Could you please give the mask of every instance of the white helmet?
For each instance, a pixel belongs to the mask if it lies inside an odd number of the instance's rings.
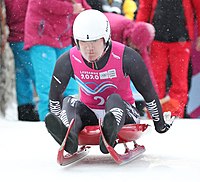
[[[91,9],[90,10],[86,10],[80,13],[76,18],[73,25],[73,33],[74,39],[77,45],[77,40],[88,41],[96,40],[102,38],[104,38],[106,44],[109,42],[110,38],[110,33],[111,35],[110,29],[110,25],[108,20],[106,16],[101,12],[97,10]]]

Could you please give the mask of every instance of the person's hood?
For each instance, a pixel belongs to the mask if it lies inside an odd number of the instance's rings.
[[[134,22],[134,25],[132,29],[131,28],[130,37],[131,39],[133,44],[141,51],[145,49],[146,47],[150,45],[153,40],[155,36],[155,28],[151,24],[144,22]]]

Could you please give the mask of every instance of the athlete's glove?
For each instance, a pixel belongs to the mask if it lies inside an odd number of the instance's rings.
[[[155,130],[159,133],[164,133],[168,131],[172,125],[175,118],[175,116],[171,117],[171,113],[169,110],[168,112],[164,112],[163,114],[164,122],[154,122],[155,128]]]

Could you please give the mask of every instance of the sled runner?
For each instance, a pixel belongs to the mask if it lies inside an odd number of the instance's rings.
[[[74,123],[74,118],[71,122],[65,137],[61,146],[58,152],[57,158],[57,162],[61,165],[68,165],[77,161],[83,158],[89,153],[89,149],[91,145],[99,145],[99,140],[100,136],[102,136],[104,144],[112,157],[117,164],[124,164],[133,160],[138,157],[144,152],[145,152],[145,147],[137,144],[135,140],[139,139],[144,132],[148,128],[148,124],[130,124],[124,125],[118,134],[118,139],[116,140],[117,144],[122,143],[123,143],[124,147],[125,147],[125,151],[123,154],[119,154],[116,150],[107,143],[104,136],[102,134],[101,122],[99,122],[99,126],[87,126],[79,133],[79,137],[78,139],[79,143],[79,147],[77,152],[73,154],[72,155],[68,153],[66,155],[64,150],[67,138],[72,127]],[[127,142],[132,142],[134,143],[134,147],[135,148],[131,149],[127,146]]]

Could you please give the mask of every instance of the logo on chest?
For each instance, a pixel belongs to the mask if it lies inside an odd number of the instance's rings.
[[[81,71],[80,74],[80,79],[85,80],[103,80],[108,79],[117,78],[117,76],[116,69],[112,69],[107,71],[101,72],[97,72]]]
[[[108,79],[111,78],[109,79],[116,78],[117,77],[116,70],[114,69],[109,70],[104,72],[101,72],[99,73],[100,79]]]
[[[117,89],[116,80],[112,80],[113,78],[117,78],[117,76],[116,69],[112,69],[103,72],[99,72],[81,71],[80,73],[80,77],[79,79],[76,75],[75,77],[77,81],[81,87],[82,91],[86,93],[87,94],[94,94],[101,93],[108,89]]]

